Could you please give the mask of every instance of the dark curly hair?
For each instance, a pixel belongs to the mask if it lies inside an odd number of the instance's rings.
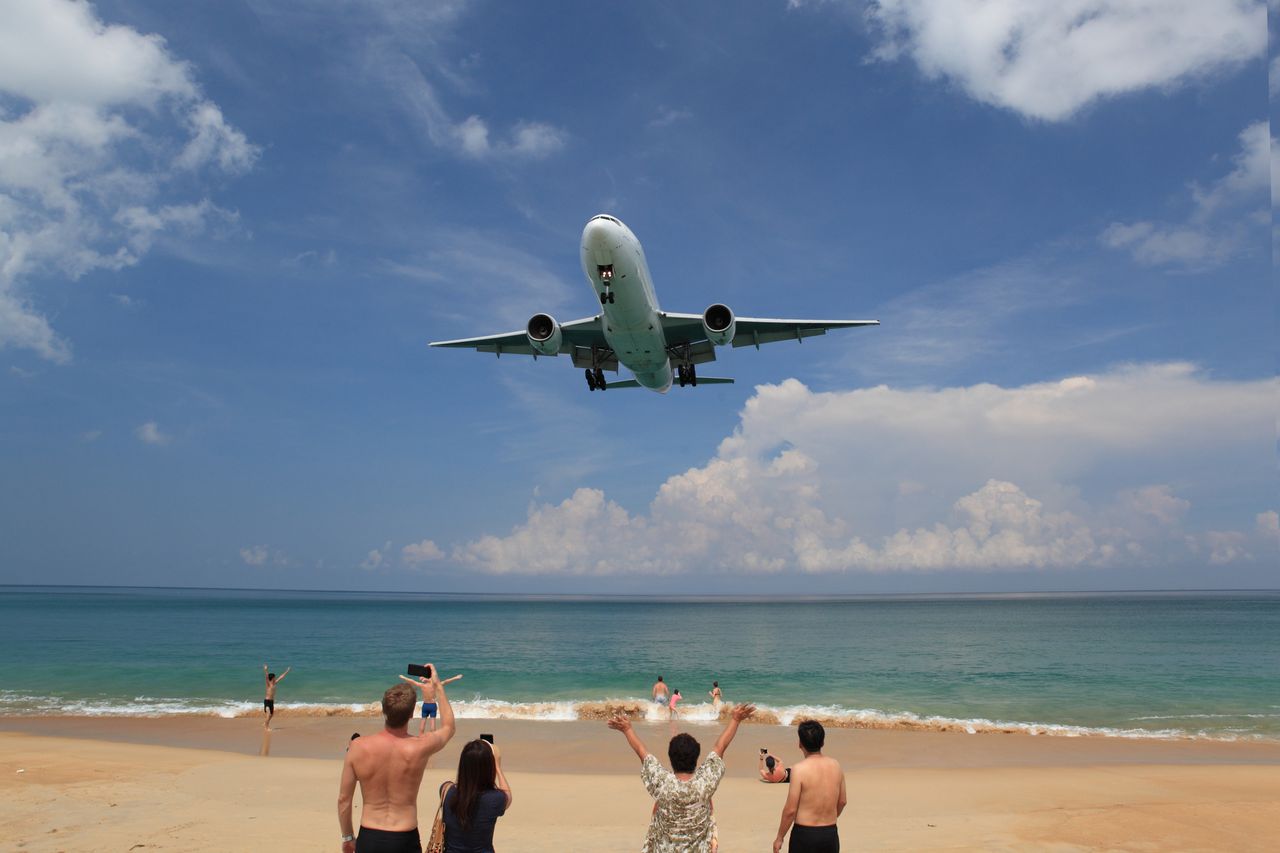
[[[695,738],[686,733],[681,733],[671,739],[668,750],[668,755],[673,771],[677,773],[695,773],[700,752],[700,744]]]

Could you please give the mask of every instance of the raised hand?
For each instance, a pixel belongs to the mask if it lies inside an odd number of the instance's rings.
[[[741,722],[749,718],[754,715],[756,708],[753,704],[747,703],[735,706],[732,712],[733,717],[736,721]]]
[[[626,716],[622,714],[616,714],[607,721],[608,727],[617,731],[625,733],[630,731],[632,727],[631,720]]]

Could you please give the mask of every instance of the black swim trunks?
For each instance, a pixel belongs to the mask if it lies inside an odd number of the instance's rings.
[[[839,839],[836,825],[820,826],[804,826],[797,824],[792,827],[790,839],[789,853],[839,853],[840,847]]]
[[[391,831],[367,828],[361,825],[356,842],[356,853],[421,853],[421,843],[418,829],[403,831]]]
[[[274,699],[264,699],[263,702],[264,711],[274,711]]]

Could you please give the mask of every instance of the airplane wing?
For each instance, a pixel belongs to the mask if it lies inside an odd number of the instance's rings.
[[[499,357],[503,354],[531,355],[536,358],[539,354],[531,347],[525,329],[508,333],[429,343],[434,347],[472,348],[480,352],[493,353]],[[605,350],[609,348],[602,329],[600,315],[561,324],[562,340],[559,354],[574,354],[579,347],[589,351],[594,346]]]
[[[754,346],[758,349],[761,344],[779,341],[795,340],[825,334],[828,329],[879,325],[879,320],[845,320],[777,319],[736,317],[735,335],[732,341],[732,347]],[[705,351],[709,361],[714,359],[713,348],[706,337],[701,314],[687,314],[662,311],[661,315],[668,346],[688,345],[694,361]]]

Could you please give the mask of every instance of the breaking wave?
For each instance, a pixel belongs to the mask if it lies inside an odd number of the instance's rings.
[[[801,720],[814,719],[831,728],[948,732],[1063,737],[1114,737],[1136,739],[1273,740],[1270,736],[1242,729],[1212,731],[1187,727],[1113,727],[920,715],[909,712],[891,712],[875,709],[853,709],[836,705],[804,705],[780,706],[758,705],[753,724],[790,726]],[[0,691],[0,716],[41,715],[92,717],[142,717],[197,716],[229,718],[255,717],[262,713],[261,701],[219,701],[139,696],[129,700],[68,700]],[[499,719],[553,721],[605,720],[616,714],[651,722],[666,722],[669,718],[666,706],[638,698],[520,702],[478,697],[451,703],[459,719]],[[280,701],[276,715],[314,717],[354,717],[379,716],[380,703],[309,702]],[[718,709],[706,702],[679,707],[679,721],[712,724],[727,718],[728,706]],[[1132,722],[1221,718],[1270,718],[1276,714],[1200,715],[1133,717]]]

